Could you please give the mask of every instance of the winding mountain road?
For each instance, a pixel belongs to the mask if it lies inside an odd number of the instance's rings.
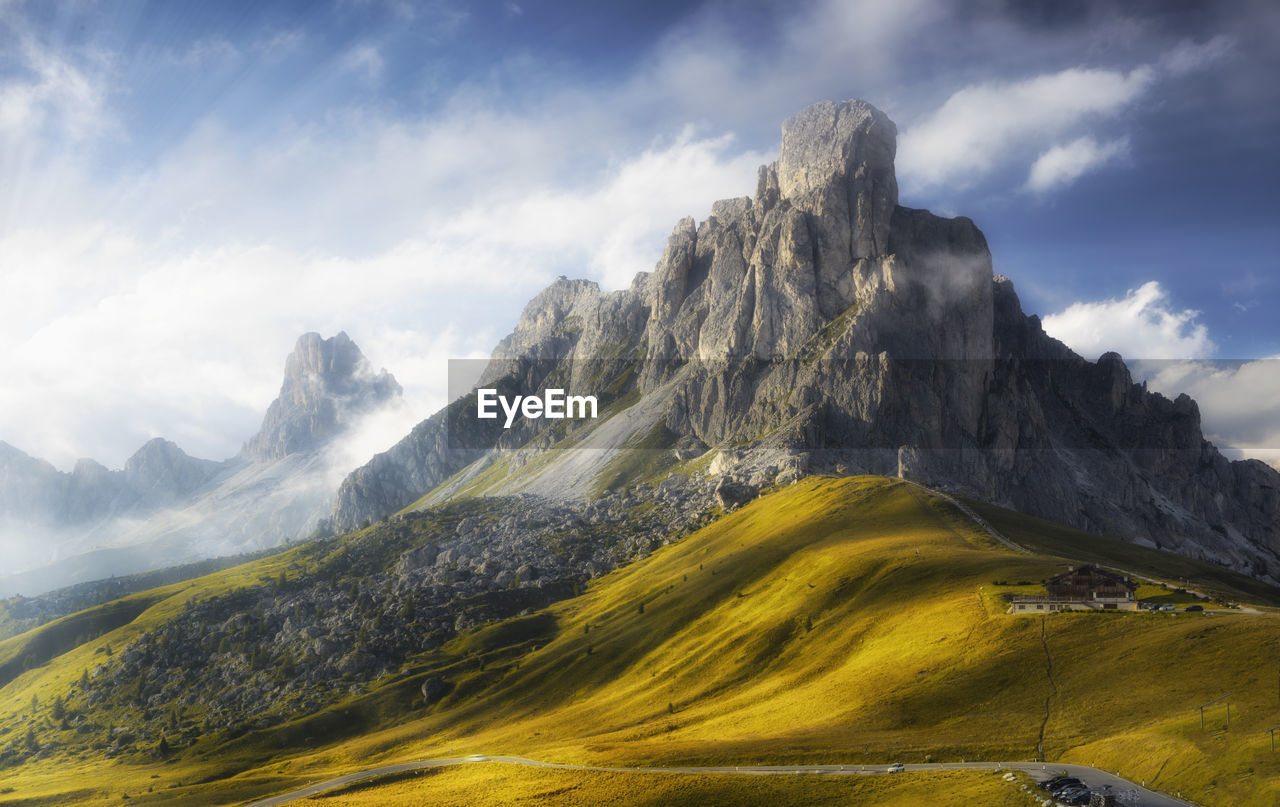
[[[416,770],[465,764],[494,763],[566,770],[615,773],[624,772],[683,774],[789,775],[807,774],[828,775],[886,775],[886,765],[807,765],[691,767],[611,767],[552,763],[520,757],[474,755],[466,757],[430,759],[371,768],[321,782],[294,791],[250,803],[245,807],[280,807],[296,800],[373,778]],[[905,765],[905,772],[947,770],[1025,771],[1041,781],[1064,771],[1097,790],[1109,786],[1115,793],[1130,795],[1123,803],[1128,807],[1189,807],[1189,802],[1147,789],[1113,774],[1087,766],[1056,763],[1024,762],[968,762],[964,763],[926,763]]]

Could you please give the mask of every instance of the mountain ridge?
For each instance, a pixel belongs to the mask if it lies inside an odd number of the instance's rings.
[[[0,593],[31,593],[71,583],[263,548],[310,534],[328,509],[328,500],[338,480],[327,452],[362,417],[401,400],[401,387],[387,370],[376,371],[345,331],[327,339],[310,331],[300,336],[286,360],[282,389],[265,414],[260,428],[237,455],[219,462],[191,457],[173,442],[157,437],[146,442],[116,471],[88,458],[79,460],[71,472],[63,472],[7,443],[0,444],[0,526],[17,535],[42,534],[48,539],[38,542],[10,568],[19,573],[0,579]]]
[[[676,454],[715,454],[726,477],[759,487],[780,478],[832,470],[902,476],[1080,527],[1204,558],[1271,581],[1280,580],[1280,474],[1259,462],[1226,460],[1201,434],[1198,407],[1185,395],[1170,400],[1135,383],[1118,354],[1088,362],[1045,333],[1037,317],[1024,315],[1010,279],[995,274],[986,238],[969,218],[946,218],[898,204],[893,168],[896,126],[869,103],[814,104],[784,124],[778,162],[760,169],[755,197],[717,201],[701,224],[688,217],[678,222],[653,273],[641,273],[625,291],[603,292],[588,282],[559,279],[530,300],[513,331],[495,349],[483,382],[532,394],[553,381],[580,395],[608,389],[650,400],[646,413],[608,443],[592,446],[616,453],[659,425],[673,436],[665,447]],[[522,446],[537,450],[558,443],[548,426],[523,424],[504,433],[488,431],[468,413],[475,399],[464,396],[417,426],[408,437],[347,477],[334,500],[333,525],[344,530],[406,508],[449,478]],[[556,495],[553,479],[571,460],[557,457],[535,477],[511,473],[500,486]]]

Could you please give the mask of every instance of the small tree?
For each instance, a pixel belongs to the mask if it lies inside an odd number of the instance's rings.
[[[28,728],[25,738],[25,744],[29,751],[35,752],[39,750],[39,744],[33,727],[28,727]]]
[[[168,757],[171,753],[171,748],[166,738],[162,736],[157,746],[158,753],[163,757]]]

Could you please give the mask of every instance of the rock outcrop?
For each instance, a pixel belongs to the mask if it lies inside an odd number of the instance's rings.
[[[829,471],[898,474],[1095,531],[1206,558],[1268,580],[1280,579],[1280,474],[1259,462],[1228,462],[1201,435],[1197,406],[1186,395],[1171,401],[1134,383],[1118,355],[1087,361],[1044,333],[1037,318],[1023,314],[1009,279],[995,276],[983,233],[967,218],[950,219],[897,205],[894,123],[868,103],[818,103],[784,124],[779,160],[760,169],[755,197],[717,201],[705,222],[679,221],[653,273],[639,275],[627,291],[602,293],[591,282],[559,280],[534,299],[494,354],[486,380],[533,392],[552,379],[582,393],[608,392],[631,407],[594,431],[598,435],[640,408],[658,412],[659,424],[637,421],[637,428],[658,428],[681,457],[714,450],[723,473],[757,485],[778,474]],[[414,430],[399,445],[347,478],[337,496],[334,525],[345,529],[404,507],[454,473],[483,466],[491,449],[552,445],[557,438],[545,421],[486,436],[475,431],[463,399]]]
[[[354,419],[402,395],[402,388],[386,370],[375,372],[360,350],[344,331],[335,336],[326,340],[317,333],[308,333],[301,336],[286,362],[284,379],[279,396],[269,407],[260,430],[244,447],[242,454],[251,459],[276,460],[297,452],[314,450],[345,430]]]

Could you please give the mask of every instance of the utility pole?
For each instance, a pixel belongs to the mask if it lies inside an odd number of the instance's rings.
[[[1271,751],[1275,753],[1275,733],[1280,730],[1280,726],[1276,726],[1266,731],[1270,734],[1271,744]]]
[[[1209,706],[1220,701],[1222,701],[1230,697],[1231,693],[1227,693],[1223,695],[1199,706],[1201,730],[1204,730],[1204,709]],[[1227,724],[1229,727],[1229,701],[1227,704]]]

